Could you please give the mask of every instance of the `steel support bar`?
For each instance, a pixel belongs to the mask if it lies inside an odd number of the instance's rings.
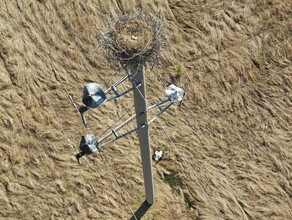
[[[137,127],[145,125],[145,127],[137,131],[139,138],[141,158],[142,158],[142,162],[144,181],[146,196],[146,202],[150,205],[154,203],[154,188],[153,184],[152,165],[151,155],[150,148],[150,143],[147,120],[147,117],[146,86],[143,67],[133,63],[130,67],[130,71],[136,83],[142,83],[142,85],[133,91],[134,95],[135,109],[137,117],[136,119],[137,123]]]

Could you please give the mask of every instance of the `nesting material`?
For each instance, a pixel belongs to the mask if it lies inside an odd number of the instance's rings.
[[[154,64],[158,57],[160,51],[165,45],[165,34],[162,25],[161,19],[158,18],[141,9],[138,10],[138,11],[121,16],[113,24],[109,26],[109,30],[101,34],[102,43],[106,52],[106,56],[109,61],[119,61],[125,64],[138,63],[142,65],[146,63],[150,64]]]

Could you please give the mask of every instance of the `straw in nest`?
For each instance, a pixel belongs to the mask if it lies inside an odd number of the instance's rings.
[[[109,61],[119,61],[125,64],[138,63],[142,65],[146,63],[153,65],[157,60],[158,55],[161,49],[165,44],[165,34],[161,23],[161,19],[158,18],[141,9],[136,12],[130,13],[119,17],[114,24],[109,26],[109,31],[102,33],[101,37],[103,46],[106,51],[106,56]]]

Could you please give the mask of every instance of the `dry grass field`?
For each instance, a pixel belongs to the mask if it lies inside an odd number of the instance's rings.
[[[86,114],[89,124],[89,128],[84,128],[78,115],[68,99],[69,92],[80,102],[84,84],[88,82],[98,82],[105,88],[123,76],[123,72],[115,76],[117,66],[107,62],[99,40],[100,32],[106,29],[108,22],[141,6],[151,13],[162,17],[167,37],[167,46],[161,53],[161,59],[157,66],[145,70],[149,104],[155,104],[164,94],[164,86],[174,83],[188,91],[182,107],[174,106],[150,127],[151,145],[152,150],[159,148],[165,151],[165,159],[153,165],[156,200],[144,215],[142,219],[168,220],[183,219],[233,219],[255,220],[266,219],[292,219],[292,130],[291,126],[292,84],[292,6],[289,0],[126,0],[0,0],[0,219],[136,219],[133,215],[145,200],[141,161],[138,139],[135,133],[103,148],[106,164],[97,153],[84,158],[82,166],[78,165],[74,156],[79,150],[78,146],[81,134],[92,133],[98,137],[127,111],[134,112],[132,93],[114,102],[108,103]]]

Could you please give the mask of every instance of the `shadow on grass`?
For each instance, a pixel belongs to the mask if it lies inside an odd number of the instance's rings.
[[[138,209],[130,219],[131,220],[140,220],[145,214],[152,205],[149,205],[146,201],[146,199],[140,206]]]

